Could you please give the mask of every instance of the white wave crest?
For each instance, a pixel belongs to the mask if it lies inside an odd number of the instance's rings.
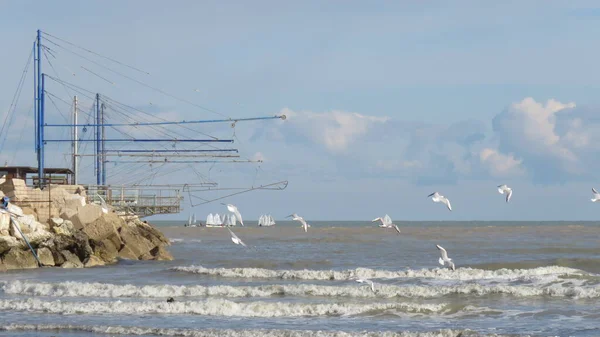
[[[425,285],[418,285],[402,286],[383,284],[376,284],[376,292],[372,292],[367,288],[355,285],[349,286],[336,286],[309,284],[264,285],[256,286],[234,286],[220,285],[214,286],[150,285],[142,286],[99,283],[64,282],[58,283],[40,283],[28,281],[9,281],[2,284],[2,290],[8,294],[35,296],[70,297],[147,298],[184,297],[235,297],[308,296],[335,297],[370,298],[392,298],[396,297],[417,298],[434,298],[450,295],[468,295],[481,296],[499,294],[520,297],[543,296],[577,298],[600,298],[600,285],[592,286],[577,286],[572,284],[554,283],[543,286],[507,285],[498,284],[494,285],[486,285],[473,283],[448,286],[444,285],[429,286]]]
[[[380,337],[482,337],[490,335],[481,335],[474,331],[468,330],[454,330],[446,329],[431,331],[421,332],[371,331],[350,332],[338,331],[327,331],[264,329],[247,330],[219,329],[209,329],[195,330],[139,327],[115,326],[85,326],[53,324],[42,325],[26,324],[12,324],[7,326],[0,326],[0,331],[47,331],[66,330],[87,332],[97,334],[124,335],[142,335],[165,336],[190,337],[255,337],[257,336],[268,337]],[[503,337],[500,335],[491,335],[495,337]]]
[[[170,268],[175,271],[192,273],[231,278],[269,278],[315,280],[352,280],[358,278],[427,278],[449,280],[458,280],[501,279],[505,280],[530,279],[550,275],[585,275],[586,272],[576,269],[557,266],[540,267],[531,269],[509,269],[487,270],[468,268],[459,268],[455,271],[444,268],[398,271],[377,270],[364,268],[340,271],[330,270],[274,270],[258,268],[207,268],[192,265]]]
[[[57,314],[183,314],[215,316],[262,317],[292,317],[341,316],[350,316],[382,312],[393,314],[440,314],[450,309],[447,304],[384,303],[373,303],[369,304],[357,303],[336,303],[326,304],[275,302],[245,302],[239,303],[222,299],[210,299],[203,301],[187,301],[170,303],[153,301],[136,302],[114,301],[107,302],[91,301],[85,302],[45,301],[35,298],[0,300],[0,310],[9,310],[29,312],[41,312]]]

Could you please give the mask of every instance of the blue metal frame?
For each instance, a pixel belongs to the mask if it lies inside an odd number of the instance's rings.
[[[130,150],[126,149],[124,150],[108,150],[105,152],[124,153],[163,153],[180,152],[182,153],[189,152],[238,152],[238,149],[220,149],[186,150]]]
[[[246,121],[267,120],[274,119],[286,119],[286,115],[279,115],[281,116],[261,117],[231,119],[202,120],[183,121],[175,122],[171,121],[159,122],[128,123],[116,123],[102,124],[107,127],[126,126],[148,126],[167,125],[190,124],[215,123],[223,123],[225,122],[234,123]],[[96,124],[46,124],[45,127],[72,127],[76,126],[81,127],[95,127],[103,125],[99,122]]]
[[[37,78],[37,115],[36,122],[37,120],[36,131],[36,148],[38,163],[38,174],[40,187],[43,185],[44,177],[44,75],[42,72],[41,51],[42,47],[41,40],[41,31],[37,30],[37,58],[36,63],[37,73],[33,76]]]
[[[208,142],[209,143],[213,142],[224,143],[233,143],[234,141],[230,139],[225,139],[227,140],[221,139],[106,139],[105,142],[183,142],[200,143],[204,143]],[[47,140],[43,140],[47,143],[52,142],[72,142],[72,139],[49,139]],[[93,139],[79,139],[78,142],[97,142],[97,140]]]
[[[96,138],[95,140],[96,144],[95,151],[95,155],[96,177],[97,185],[102,185],[101,174],[101,150],[100,127],[101,123],[100,116],[100,95],[96,93],[96,127],[95,125],[96,131]]]

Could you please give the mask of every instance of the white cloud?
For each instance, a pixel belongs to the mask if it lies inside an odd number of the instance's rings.
[[[480,162],[487,168],[493,177],[502,177],[523,175],[525,171],[521,165],[522,161],[515,159],[513,155],[505,155],[498,152],[497,150],[489,148],[484,148],[479,155]]]
[[[286,108],[280,111],[288,117],[289,126],[297,128],[302,134],[318,144],[324,145],[327,150],[336,153],[340,153],[347,150],[348,146],[365,134],[371,129],[388,121],[387,117],[366,116],[361,114],[335,110],[328,112],[318,113],[306,111],[295,112]]]
[[[499,139],[501,148],[510,151],[531,153],[538,156],[543,155],[555,158],[562,161],[575,161],[576,157],[569,148],[565,147],[560,141],[561,137],[555,132],[556,126],[557,113],[569,109],[575,108],[575,103],[568,103],[564,104],[553,99],[548,100],[545,105],[537,102],[533,98],[529,97],[517,103],[512,104],[508,109],[498,115],[494,119],[494,130]]]

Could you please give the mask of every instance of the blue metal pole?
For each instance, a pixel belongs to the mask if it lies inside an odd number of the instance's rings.
[[[37,51],[36,49],[37,57],[37,77],[37,97],[38,101],[37,110],[37,125],[36,123],[37,139],[36,145],[37,151],[38,171],[39,183],[41,187],[43,185],[44,171],[44,166],[43,141],[43,137],[42,133],[43,127],[44,100],[43,93],[43,79],[41,61],[41,51],[42,47],[41,40],[41,30],[37,30],[37,36],[36,40],[37,44]]]
[[[39,128],[39,139],[38,139],[40,148],[39,153],[38,172],[38,176],[40,179],[40,185],[43,186],[45,185],[44,180],[45,175],[44,170],[45,165],[44,146],[44,121],[45,115],[44,117],[45,111],[45,77],[42,73],[41,80],[41,87],[40,96],[41,94],[40,103]]]
[[[102,122],[101,131],[101,165],[102,181],[102,185],[106,187],[106,162],[105,141],[105,130],[104,123],[105,121],[104,116],[104,112],[105,106],[102,102],[101,107],[101,124]]]
[[[33,78],[34,82],[34,124],[35,128],[34,135],[34,149],[37,157],[38,149],[37,147],[38,143],[38,115],[39,111],[38,104],[38,92],[39,92],[37,84],[37,75],[38,71],[37,67],[37,63],[36,46],[38,42],[34,41],[33,46],[33,52],[32,50],[34,61],[34,74]]]
[[[101,167],[100,158],[101,154],[100,123],[100,95],[96,93],[96,140],[95,138],[96,146],[95,158],[96,174],[96,179],[97,185],[101,185]]]

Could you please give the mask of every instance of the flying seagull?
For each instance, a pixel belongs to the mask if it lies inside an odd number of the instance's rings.
[[[592,202],[596,202],[600,200],[600,192],[599,194],[595,188],[592,188],[593,196],[593,198],[591,200]]]
[[[298,221],[302,224],[302,228],[303,226],[305,232],[307,232],[309,226],[304,219],[295,213],[286,217],[286,218],[291,217],[292,217],[292,220]]]
[[[372,220],[372,222],[376,222],[378,221],[382,223],[379,226],[379,227],[384,228],[391,228],[393,224],[391,218],[386,214],[383,218],[381,217],[376,218]]]
[[[447,252],[444,248],[439,245],[436,245],[439,251],[440,249],[441,257],[439,258],[439,262],[442,266],[443,265],[447,264],[450,269],[455,270],[455,266],[451,258],[448,257]]]
[[[239,211],[236,206],[235,206],[231,204],[228,204],[226,205],[228,210],[229,211],[235,214],[237,220],[239,220],[242,226],[244,226],[242,217]]]
[[[506,185],[505,184],[497,186],[499,194],[506,194],[506,202],[508,203],[510,200],[513,192],[511,191],[513,190]]]
[[[233,233],[229,227],[227,227],[231,235],[231,238],[232,242],[236,244],[236,245],[240,244],[245,247],[247,247],[245,243],[234,233]]]
[[[356,282],[361,283],[365,283],[369,285],[370,285],[371,290],[375,293],[376,292],[375,289],[374,282],[370,280],[366,279],[357,279]]]
[[[400,232],[400,230],[397,225],[393,224],[391,218],[386,214],[383,218],[379,217],[372,220],[372,222],[374,222],[378,221],[382,223],[379,226],[379,227],[384,228],[394,228],[399,234]]]
[[[440,202],[445,204],[450,211],[452,211],[450,200],[445,197],[437,192],[435,192],[427,196],[430,197],[431,197],[432,201],[438,203]]]

